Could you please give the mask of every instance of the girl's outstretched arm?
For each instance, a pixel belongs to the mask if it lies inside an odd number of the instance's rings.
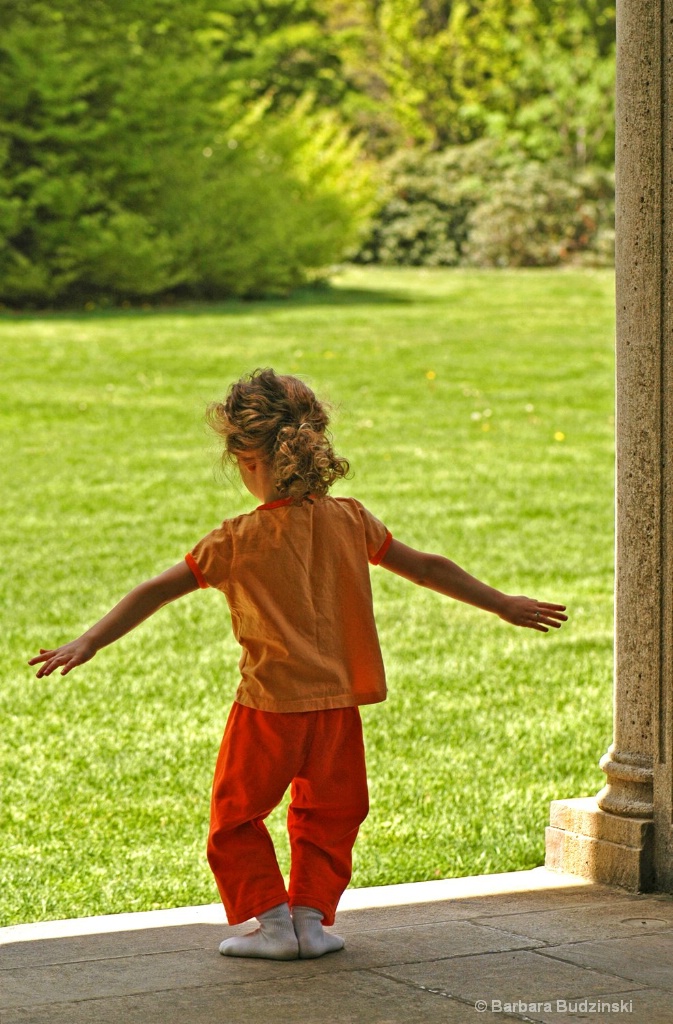
[[[493,613],[512,624],[548,633],[548,627],[558,628],[566,621],[565,606],[539,601],[522,596],[509,596],[485,584],[469,574],[455,563],[442,556],[422,552],[407,546],[393,539],[380,564],[389,570],[419,585]]]
[[[166,604],[198,588],[198,584],[188,565],[183,561],[155,577],[140,584],[125,596],[112,610],[80,637],[56,649],[40,649],[40,653],[29,661],[29,665],[43,663],[36,674],[38,678],[50,674],[61,665],[63,676],[76,666],[90,660],[99,649],[110,644],[131,630]]]

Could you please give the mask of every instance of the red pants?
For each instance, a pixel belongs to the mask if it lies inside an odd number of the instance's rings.
[[[368,795],[361,721],[358,707],[294,713],[274,713],[255,710],[234,702],[225,730],[214,776],[208,856],[230,925],[241,923],[281,903],[314,907],[323,912],[323,924],[332,925],[338,900],[351,878],[353,847],[360,825],[368,814]],[[291,784],[291,801],[287,820],[291,849],[291,868],[288,894],[264,820],[280,802]]]

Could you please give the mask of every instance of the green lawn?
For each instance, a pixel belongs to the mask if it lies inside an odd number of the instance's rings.
[[[528,868],[542,863],[549,800],[594,794],[604,781],[596,763],[611,741],[613,514],[613,277],[609,271],[467,271],[349,268],[327,289],[299,293],[289,300],[200,307],[0,319],[2,360],[3,582],[2,778],[3,782],[0,924],[216,901],[205,853],[210,781],[223,726],[237,683],[237,655],[222,594],[206,590],[183,599],[70,675],[37,680],[26,662],[41,646],[56,646],[87,628],[135,583],[173,564],[221,519],[251,509],[254,500],[216,473],[216,454],[203,422],[203,408],[240,374],[259,365],[305,375],[334,405],[335,447],[352,461],[353,478],[334,491],[358,496],[405,543],[444,553],[495,587],[568,604],[572,619],[558,635],[516,630],[494,617],[419,589],[379,568],[371,570],[390,691],[387,703],[364,709],[373,808],[356,844],[354,887]],[[281,808],[270,820],[284,866],[288,861]]]

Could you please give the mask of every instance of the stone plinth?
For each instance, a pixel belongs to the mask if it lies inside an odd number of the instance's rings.
[[[625,819],[602,810],[594,797],[578,799],[552,802],[550,824],[546,831],[546,867],[551,870],[560,871],[623,887],[631,891],[645,891],[652,888],[654,881],[653,846],[653,819],[629,818]]]

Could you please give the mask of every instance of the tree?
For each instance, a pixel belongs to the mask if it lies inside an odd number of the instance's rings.
[[[369,54],[377,52],[379,76],[376,82],[380,107],[387,112],[390,145],[387,152],[401,144],[430,146],[434,150],[488,136],[503,138],[511,132],[526,152],[538,158],[562,157],[580,165],[597,161],[609,167],[613,153],[614,8],[603,0],[517,0],[365,0],[377,47],[369,45]],[[360,60],[367,33],[362,28]]]

